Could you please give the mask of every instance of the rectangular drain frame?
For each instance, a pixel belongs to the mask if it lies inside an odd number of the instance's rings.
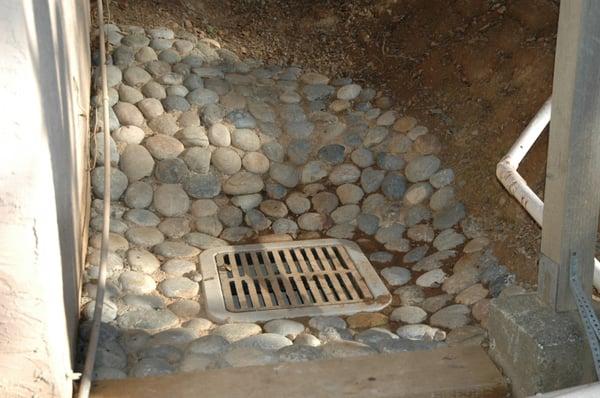
[[[340,239],[310,240],[218,247],[205,250],[200,256],[200,267],[207,314],[209,318],[219,322],[246,322],[267,321],[273,319],[331,315],[349,315],[360,312],[377,312],[391,303],[391,296],[384,283],[356,243]]]

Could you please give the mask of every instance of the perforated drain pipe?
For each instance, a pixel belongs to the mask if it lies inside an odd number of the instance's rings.
[[[505,157],[497,164],[496,173],[497,177],[506,189],[512,194],[539,225],[543,227],[543,213],[544,203],[530,188],[527,183],[517,171],[520,163],[529,151],[550,121],[551,117],[551,96],[543,105],[515,142]],[[594,267],[593,286],[600,291],[600,261],[595,258]]]
[[[100,63],[102,90],[102,95],[104,146],[104,174],[103,207],[103,223],[99,272],[93,319],[89,341],[85,361],[84,368],[78,390],[78,398],[88,398],[91,386],[91,381],[95,360],[99,338],[106,282],[106,275],[110,225],[111,173],[109,107],[107,80],[106,55],[103,13],[103,0],[97,0],[97,4],[99,28],[99,39]]]

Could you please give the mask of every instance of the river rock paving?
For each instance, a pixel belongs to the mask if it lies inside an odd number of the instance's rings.
[[[391,97],[349,79],[340,80],[296,67],[284,67],[240,58],[211,40],[198,38],[189,33],[160,27],[152,28],[106,26],[112,49],[108,71],[111,113],[111,231],[107,291],[95,374],[96,379],[138,377],[230,367],[302,361],[429,349],[445,345],[448,336],[452,344],[482,342],[486,330],[473,325],[486,324],[489,301],[515,280],[487,249],[491,241],[478,232],[453,188],[455,174],[437,156],[444,150],[436,133],[394,107]],[[208,319],[204,307],[198,257],[203,250],[228,244],[338,237],[357,241],[393,294],[392,305],[378,313],[276,320],[260,324],[237,323],[217,324]],[[91,173],[93,204],[91,209],[90,238],[82,299],[81,348],[87,342],[98,274],[104,172],[101,119],[93,155],[97,166]],[[100,88],[97,69],[94,82]]]

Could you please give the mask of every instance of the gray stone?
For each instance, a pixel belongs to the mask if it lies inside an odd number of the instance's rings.
[[[262,200],[262,196],[259,192],[255,194],[241,195],[235,196],[231,198],[231,202],[237,207],[241,208],[242,210],[246,211],[250,209],[257,208],[261,204]]]
[[[364,214],[359,214],[357,218],[356,217],[357,225],[358,229],[368,235],[372,235],[375,234],[379,226],[379,218],[370,214],[366,214],[362,213]]]
[[[164,237],[162,233],[156,228],[152,227],[137,226],[135,227],[130,227],[126,232],[126,236],[129,242],[135,245],[142,247],[151,247],[156,245],[164,241]]]
[[[132,104],[125,102],[119,102],[112,107],[112,108],[118,120],[121,125],[133,125],[138,127],[142,127],[144,123],[144,116],[136,106]]]
[[[433,314],[430,319],[430,324],[433,326],[437,326],[449,329],[455,329],[466,325],[470,322],[469,313],[470,315],[470,310],[468,306],[461,304],[454,304],[440,310]]]
[[[264,183],[261,177],[255,174],[249,173],[245,171],[240,171],[232,176],[223,183],[223,192],[230,195],[239,195],[257,193],[264,189]]]
[[[278,359],[283,362],[304,362],[314,360],[322,359],[323,357],[322,351],[320,348],[307,345],[295,345],[283,347],[277,351]]]
[[[190,109],[190,104],[186,98],[175,95],[169,95],[162,99],[162,103],[164,108],[167,112],[177,111],[184,112]]]
[[[178,139],[186,146],[197,146],[205,148],[209,147],[209,140],[206,134],[206,130],[200,126],[188,126],[178,131],[175,136]]]
[[[127,176],[129,181],[132,182],[139,180],[144,177],[151,175],[154,167],[154,160],[146,148],[140,145],[134,144],[128,144],[125,148],[121,157],[120,164],[120,168]]]
[[[227,147],[227,146],[231,145],[231,135],[227,126],[223,124],[219,123],[214,123],[209,129],[208,134],[208,138],[211,144],[215,146]]]
[[[299,182],[299,174],[297,169],[290,165],[282,163],[272,163],[270,170],[270,177],[277,182],[284,186],[288,188],[294,188]]]
[[[314,208],[318,213],[325,214],[331,214],[337,207],[339,203],[338,197],[334,194],[330,192],[323,191],[316,194],[312,199],[312,203]]]
[[[166,241],[154,247],[154,252],[159,255],[169,258],[188,258],[197,256],[200,252],[197,248],[188,245],[182,242],[172,241]]]
[[[245,169],[250,172],[257,174],[262,174],[266,173],[269,169],[270,163],[266,156],[259,152],[249,152],[243,157],[242,163]]]
[[[310,213],[306,213],[302,215],[298,218],[298,223],[299,227],[305,230],[310,231],[318,231],[323,229],[327,220],[325,216],[318,213]]]
[[[299,193],[291,193],[286,200],[287,206],[291,212],[298,215],[306,212],[310,209],[311,205],[310,200],[303,195]],[[279,216],[281,217],[286,216],[285,215]]]
[[[217,93],[209,89],[202,88],[198,88],[191,91],[186,97],[190,104],[195,105],[201,108],[201,107],[218,102],[219,97]]]
[[[232,227],[224,229],[221,235],[221,238],[229,242],[239,242],[243,240],[252,238],[256,234],[252,229],[245,227],[240,226],[238,227]]]
[[[305,329],[304,325],[298,322],[285,319],[280,320],[274,320],[267,322],[264,326],[265,332],[270,333],[278,334],[287,338],[293,340],[301,333],[303,333]]]
[[[363,190],[367,193],[371,193],[377,191],[381,186],[384,180],[385,176],[385,171],[381,170],[376,170],[371,168],[367,168],[362,172],[360,180],[361,186]]]
[[[208,148],[194,147],[187,150],[183,155],[183,159],[187,165],[191,170],[201,174],[205,174],[209,172],[211,159],[211,152]],[[177,182],[181,182],[186,176],[185,174],[177,173],[180,177],[173,181],[165,181],[172,183]]]
[[[430,200],[429,205],[432,210],[437,211],[442,210],[456,203],[454,191],[453,187],[449,186],[446,186],[441,188],[431,196]]]
[[[392,242],[402,237],[405,229],[404,225],[397,223],[395,223],[389,226],[380,228],[377,232],[374,239],[381,243],[387,243]]]
[[[158,99],[152,98],[147,98],[138,102],[136,105],[147,119],[152,119],[161,115],[164,111],[163,107],[161,103]]]
[[[157,310],[151,309],[138,309],[126,312],[117,318],[117,323],[120,328],[125,329],[141,329],[150,332],[156,332],[172,328],[173,327],[178,324],[179,320],[171,311],[161,309]]]
[[[327,235],[333,238],[342,239],[351,239],[353,238],[356,227],[355,225],[349,223],[336,225],[327,231]]]
[[[160,219],[152,212],[148,210],[144,209],[133,209],[125,213],[124,219],[133,223],[139,226],[143,226],[150,227],[156,226],[160,223]]]
[[[318,335],[320,340],[324,343],[335,341],[343,341],[341,340],[352,341],[353,339],[353,334],[351,330],[347,329],[341,329],[333,327],[327,327],[320,331]]]
[[[417,278],[416,283],[419,286],[430,288],[431,287],[437,287],[441,285],[446,278],[445,272],[440,269],[434,269],[423,274]]]
[[[412,206],[419,204],[425,201],[430,196],[433,191],[433,189],[429,183],[425,182],[419,182],[411,185],[407,191],[404,197],[404,201],[407,205]]]
[[[376,350],[383,341],[395,340],[399,338],[395,333],[383,328],[375,327],[363,331],[357,334],[354,338],[357,342],[368,345]]]
[[[345,205],[339,207],[331,213],[331,217],[336,224],[342,224],[350,222],[356,219],[360,212],[360,206],[352,204],[350,205]]]
[[[337,144],[330,144],[323,147],[319,150],[317,154],[320,159],[332,165],[340,164],[344,161],[345,155],[345,147],[341,145]]]
[[[291,141],[288,145],[287,150],[287,154],[290,162],[296,165],[301,165],[305,164],[308,160],[311,148],[311,144],[309,140],[303,139],[297,139]]]
[[[298,335],[294,341],[294,345],[317,347],[321,345],[321,341],[316,337],[308,333],[303,333],[299,335]]]
[[[165,88],[160,84],[154,81],[150,81],[143,86],[141,90],[144,96],[161,100],[167,97]]]
[[[405,170],[405,174],[407,179],[412,182],[416,182],[428,180],[439,168],[441,161],[436,156],[432,155],[427,155],[423,156],[420,156],[410,161],[407,165]]]
[[[247,225],[257,231],[263,231],[271,226],[271,222],[263,213],[256,209],[251,209],[247,211],[244,219]]]
[[[145,84],[152,79],[151,75],[143,69],[139,67],[135,66],[131,66],[125,70],[123,74],[123,78],[125,82],[132,86],[140,86]]]
[[[388,173],[383,180],[381,186],[383,194],[389,199],[393,200],[397,200],[402,199],[406,190],[406,179],[401,175],[393,173]]]
[[[207,216],[198,218],[195,223],[197,231],[203,233],[216,237],[220,235],[223,230],[223,226],[217,216]]]
[[[391,253],[387,252],[375,252],[369,256],[369,260],[373,262],[380,263],[388,263],[393,260],[393,256]]]
[[[94,144],[91,151],[91,156],[95,158],[97,165],[104,165],[104,133],[96,133],[94,140]],[[119,153],[115,142],[112,137],[109,137],[110,157],[110,162],[112,166],[116,166],[119,162],[120,158]]]
[[[356,149],[352,152],[350,157],[354,164],[355,164],[359,167],[364,168],[372,166],[375,162],[373,153],[369,150],[363,147]]]
[[[171,276],[182,276],[185,274],[193,272],[197,269],[194,263],[190,261],[179,259],[171,259],[164,263],[161,268],[163,272]]]
[[[332,327],[338,329],[343,329],[347,328],[347,324],[342,318],[334,316],[317,316],[319,317],[314,317],[309,320],[309,325],[310,327],[319,331],[323,331],[325,328]]]
[[[378,352],[367,345],[361,343],[350,341],[331,341],[326,344],[322,348],[324,356],[327,358],[346,358],[376,354]]]
[[[145,134],[143,130],[136,126],[123,126],[115,130],[112,134],[113,137],[116,142],[130,144],[137,144],[141,143],[145,136]]]
[[[111,168],[111,180],[110,199],[113,201],[117,201],[125,191],[127,187],[128,177],[122,172],[115,168]],[[101,199],[104,199],[104,166],[96,167],[92,172],[92,189],[95,196]]]
[[[195,232],[187,233],[184,238],[187,243],[195,247],[199,248],[203,250],[215,247],[223,246],[227,246],[227,243],[223,240],[203,233]]]
[[[237,172],[241,169],[242,162],[237,152],[230,148],[217,148],[213,153],[212,158],[212,162],[216,169],[225,174],[229,175],[233,174]]]
[[[275,351],[287,346],[291,346],[293,344],[291,340],[279,334],[271,333],[265,333],[263,334],[255,335],[243,338],[231,344],[231,348],[251,348],[258,349],[264,351]]]
[[[160,134],[169,135],[173,135],[180,129],[173,115],[165,113],[149,122],[149,126],[151,130],[156,132]]]
[[[352,164],[347,163],[345,164],[341,164],[336,166],[329,175],[329,180],[332,184],[337,185],[341,185],[347,183],[352,183],[356,182],[360,178],[361,174],[360,170],[356,166]]]
[[[432,186],[438,189],[450,184],[454,179],[454,172],[450,169],[444,169],[437,172],[430,177],[430,182]]]
[[[146,147],[153,157],[160,160],[165,159],[171,158],[175,158],[183,152],[184,148],[183,144],[175,138],[167,135],[161,134],[157,134],[146,139],[145,144]]]
[[[408,269],[401,267],[395,266],[393,267],[384,268],[381,272],[381,274],[388,283],[393,286],[400,286],[405,284],[410,281],[411,277],[411,273]]]
[[[122,84],[119,88],[118,95],[120,101],[127,102],[133,104],[135,104],[144,99],[143,95],[138,89]]]
[[[464,243],[466,239],[463,235],[457,232],[452,229],[448,229],[439,233],[433,242],[433,246],[440,251],[452,249]]]
[[[200,304],[195,300],[180,300],[175,302],[168,306],[169,310],[170,310],[180,318],[191,318],[197,315],[201,308]]]
[[[422,324],[411,324],[402,326],[397,330],[397,333],[401,338],[411,340],[439,341],[443,341],[446,337],[446,333],[440,329],[432,327],[428,325]]]
[[[192,298],[198,294],[199,288],[199,284],[185,277],[173,277],[164,280],[158,285],[158,289],[161,293],[167,297],[174,298]]]
[[[353,184],[342,184],[336,188],[336,192],[342,204],[355,204],[359,202],[364,195],[364,193],[361,188]]]
[[[249,323],[232,323],[221,325],[216,327],[212,333],[214,335],[223,337],[226,340],[231,343],[241,340],[248,337],[260,334],[262,330],[260,326],[255,324]]]
[[[125,198],[124,196],[125,203],[128,206],[135,209],[141,209],[149,206],[152,201],[153,192],[150,184],[141,181],[137,181],[131,184],[130,184],[125,193]]]
[[[329,171],[329,167],[325,163],[321,161],[310,161],[302,168],[301,179],[302,183],[307,184],[316,182],[327,176]]]
[[[236,147],[243,150],[248,151],[255,151],[259,150],[261,145],[260,140],[256,133],[250,129],[242,128],[236,128],[231,134],[231,144]]]
[[[164,184],[157,188],[154,194],[153,206],[158,212],[167,217],[180,216],[185,214],[189,208],[189,198],[181,186],[174,184]]]
[[[158,226],[159,230],[166,236],[171,239],[176,239],[180,238],[190,231],[190,222],[187,218],[181,217],[165,218]]]
[[[273,352],[260,350],[260,349],[244,347],[238,347],[227,351],[223,356],[224,361],[230,366],[235,367],[256,366],[269,365],[277,362],[277,355]]]
[[[419,246],[412,249],[403,257],[403,262],[408,264],[413,263],[419,262],[425,256],[429,249],[429,246],[423,245],[425,246]]]
[[[194,354],[200,354],[211,355],[218,354],[224,352],[228,348],[230,344],[226,339],[221,336],[217,335],[207,335],[199,338],[190,343],[187,348],[187,352]]]
[[[304,86],[302,91],[307,100],[312,101],[326,99],[335,93],[335,88],[324,84],[317,84],[313,85],[308,85]]]
[[[210,172],[206,174],[192,174],[185,179],[183,184],[185,191],[189,195],[194,198],[201,199],[212,198],[218,195],[221,191],[221,186],[220,179],[214,174]]]
[[[263,144],[262,150],[266,157],[271,161],[281,163],[284,159],[284,150],[282,145],[277,142],[274,141]]]
[[[395,309],[390,315],[390,320],[395,321],[400,321],[409,324],[419,324],[427,319],[427,313],[422,309],[415,306],[405,305]]]
[[[293,220],[281,218],[273,222],[272,227],[274,233],[279,234],[290,234],[295,236],[298,231],[298,225]]]
[[[442,308],[449,304],[453,300],[454,296],[447,294],[443,294],[439,295],[426,298],[421,304],[420,302],[420,307],[430,313],[433,313],[438,311]]]

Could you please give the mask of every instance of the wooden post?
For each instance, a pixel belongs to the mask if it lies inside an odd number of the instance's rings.
[[[576,308],[568,282],[570,254],[575,252],[580,265],[585,291],[591,295],[596,237],[600,204],[600,0],[569,0],[561,1],[554,75],[552,109],[545,190],[541,252],[539,267],[538,292],[542,300],[557,311],[568,311]]]

